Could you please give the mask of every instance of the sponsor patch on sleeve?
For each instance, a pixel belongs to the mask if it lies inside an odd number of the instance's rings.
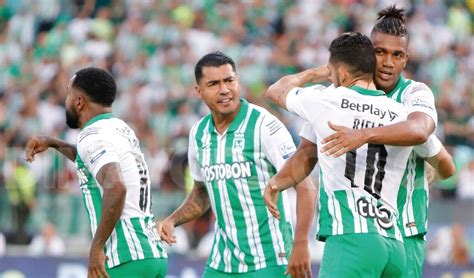
[[[432,110],[434,110],[434,109],[431,102],[422,97],[416,97],[412,99],[411,104],[413,106],[418,106],[428,108]]]
[[[87,150],[87,156],[89,160],[90,164],[93,164],[101,157],[107,152],[105,146],[99,145],[98,146],[94,146]]]
[[[287,159],[293,154],[295,153],[296,149],[295,145],[291,142],[287,142],[282,144],[278,147],[281,157],[286,160]]]

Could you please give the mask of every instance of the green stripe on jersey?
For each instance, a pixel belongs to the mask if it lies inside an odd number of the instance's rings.
[[[423,159],[417,156],[415,152],[412,152],[408,161],[406,168],[400,187],[397,198],[398,209],[400,213],[400,219],[399,223],[402,236],[407,237],[426,234],[428,217],[429,189],[427,179],[425,175],[425,163]]]
[[[77,171],[84,203],[88,216],[92,231],[92,236],[94,236],[98,225],[100,221],[102,205],[102,195],[97,183],[96,183],[95,179],[90,172],[86,167],[82,159],[77,154],[76,160],[78,171]]]
[[[387,96],[395,100],[400,103],[401,103],[402,97],[404,93],[406,88],[412,83],[412,80],[408,79],[405,79],[401,74],[395,87],[388,93],[387,92]]]
[[[237,239],[240,250],[250,250],[249,235],[253,237],[252,239],[255,243],[255,239],[253,233],[247,233],[248,229],[253,229],[253,227],[247,227],[247,219],[250,213],[251,207],[243,192],[244,183],[240,180],[228,179],[227,182],[228,195],[231,204],[233,216],[237,231],[247,231],[245,232],[237,232]],[[241,256],[243,269],[239,269],[239,265],[233,265],[232,272],[252,271],[255,270],[254,263],[255,257],[251,253],[241,252]],[[230,164],[237,162],[243,161],[243,156],[236,155],[236,152],[231,152],[225,151],[225,163]],[[229,132],[226,137],[225,150],[232,150],[235,137],[235,132]],[[241,196],[241,198],[232,198],[232,196]],[[243,111],[247,112],[248,108]]]

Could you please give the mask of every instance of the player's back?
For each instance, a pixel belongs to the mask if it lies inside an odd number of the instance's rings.
[[[105,253],[108,258],[107,263],[108,267],[113,267],[131,260],[136,260],[148,258],[159,258],[166,257],[166,252],[160,244],[154,227],[153,216],[151,209],[151,196],[148,169],[139,146],[139,142],[133,131],[126,123],[119,119],[113,117],[111,113],[98,115],[87,123],[77,138],[77,146],[78,154],[76,160],[83,198],[88,214],[93,237],[101,218],[103,190],[103,185],[99,185],[96,178],[97,174],[103,166],[109,163],[119,163],[122,175],[127,191],[123,210],[120,218],[105,245]]]
[[[85,128],[78,137],[78,144],[80,151],[83,150],[85,162],[94,171],[109,162],[118,159],[127,192],[126,200],[121,218],[142,217],[151,216],[151,195],[149,191],[150,183],[148,168],[143,155],[140,149],[139,141],[134,132],[126,123],[117,118],[112,118],[99,121]]]
[[[374,232],[387,236],[399,238],[399,232],[392,229],[397,212],[396,197],[407,159],[412,147],[399,147],[371,144],[366,144],[339,157],[328,156],[323,153],[318,153],[321,170],[320,181],[321,185],[320,196],[320,229],[318,235],[322,238],[337,234]],[[314,132],[318,148],[322,147],[321,140],[335,132],[328,126],[328,121],[340,125],[355,129],[370,128],[393,124],[406,119],[406,112],[403,106],[390,99],[381,91],[368,90],[355,86],[348,88],[331,86],[327,88],[320,86],[314,86],[290,92],[287,102],[289,110],[301,116],[310,122]]]

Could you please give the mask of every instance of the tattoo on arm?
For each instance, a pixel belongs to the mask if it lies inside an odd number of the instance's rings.
[[[75,161],[77,154],[77,150],[76,145],[70,144],[68,142],[55,138],[53,138],[51,143],[51,147],[55,149],[72,161]]]
[[[175,226],[178,226],[192,220],[197,218],[204,214],[210,207],[210,202],[208,194],[205,186],[203,183],[195,181],[194,187],[191,192],[179,208],[175,210],[169,218],[173,219]]]

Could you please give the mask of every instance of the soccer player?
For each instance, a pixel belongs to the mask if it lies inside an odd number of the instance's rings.
[[[374,27],[371,34],[371,39],[374,46],[377,60],[377,67],[375,75],[375,81],[377,88],[382,90],[391,98],[403,104],[408,110],[408,120],[392,126],[368,129],[352,129],[331,125],[336,133],[323,140],[326,145],[320,149],[328,155],[341,155],[366,143],[402,146],[411,146],[423,143],[434,131],[437,121],[437,116],[433,94],[429,88],[423,83],[403,78],[402,72],[409,58],[408,47],[408,34],[405,24],[404,10],[392,5],[379,12],[378,22]],[[406,277],[421,277],[426,251],[425,235],[427,231],[429,185],[424,159],[413,151],[406,165],[405,172],[398,195],[398,207],[401,217],[400,226],[407,256],[407,266]],[[455,167],[451,155],[442,147],[437,156],[428,160],[435,168],[441,178],[446,178],[454,174]]]
[[[246,277],[286,277],[286,272],[295,277],[311,276],[308,246],[308,235],[313,217],[316,192],[308,178],[297,186],[297,210],[298,214],[294,246],[290,216],[290,211],[285,191],[277,204],[282,214],[280,220],[275,219],[266,208],[262,195],[268,181],[295,150],[295,146],[289,133],[282,123],[265,109],[250,103],[240,97],[240,87],[234,61],[220,51],[204,55],[195,66],[196,90],[198,95],[206,104],[211,112],[194,125],[190,132],[188,154],[190,171],[194,181],[194,188],[182,205],[163,221],[157,224],[162,239],[171,244],[176,242],[173,233],[174,227],[195,219],[211,208],[216,217],[214,241],[203,277],[232,277],[237,274]]]
[[[401,277],[405,267],[405,255],[401,235],[397,224],[397,194],[407,161],[412,148],[406,147],[385,146],[378,144],[366,144],[357,149],[351,150],[346,157],[334,157],[323,154],[319,155],[321,170],[320,182],[319,221],[318,239],[326,241],[319,277]],[[282,107],[298,115],[311,124],[319,149],[321,145],[321,140],[334,132],[326,124],[330,120],[341,126],[348,126],[358,129],[369,126],[384,126],[406,120],[407,113],[402,105],[386,97],[385,92],[376,90],[373,80],[376,64],[375,52],[369,38],[358,33],[346,33],[341,35],[332,42],[329,49],[330,57],[327,67],[334,85],[327,88],[318,85],[305,88],[300,87],[309,82],[318,82],[321,76],[327,76],[327,68],[322,67],[283,77],[268,89],[267,96]],[[433,151],[424,146],[429,154]]]
[[[77,71],[69,82],[66,103],[66,123],[72,129],[81,129],[76,146],[58,139],[46,136],[34,136],[27,142],[26,155],[28,161],[33,161],[36,154],[54,148],[77,164],[77,172],[84,201],[88,214],[93,237],[89,255],[88,277],[165,277],[167,269],[167,255],[156,232],[151,207],[151,195],[148,168],[134,132],[125,122],[113,116],[111,107],[116,95],[116,84],[112,76],[106,71],[96,68],[87,68]]]

